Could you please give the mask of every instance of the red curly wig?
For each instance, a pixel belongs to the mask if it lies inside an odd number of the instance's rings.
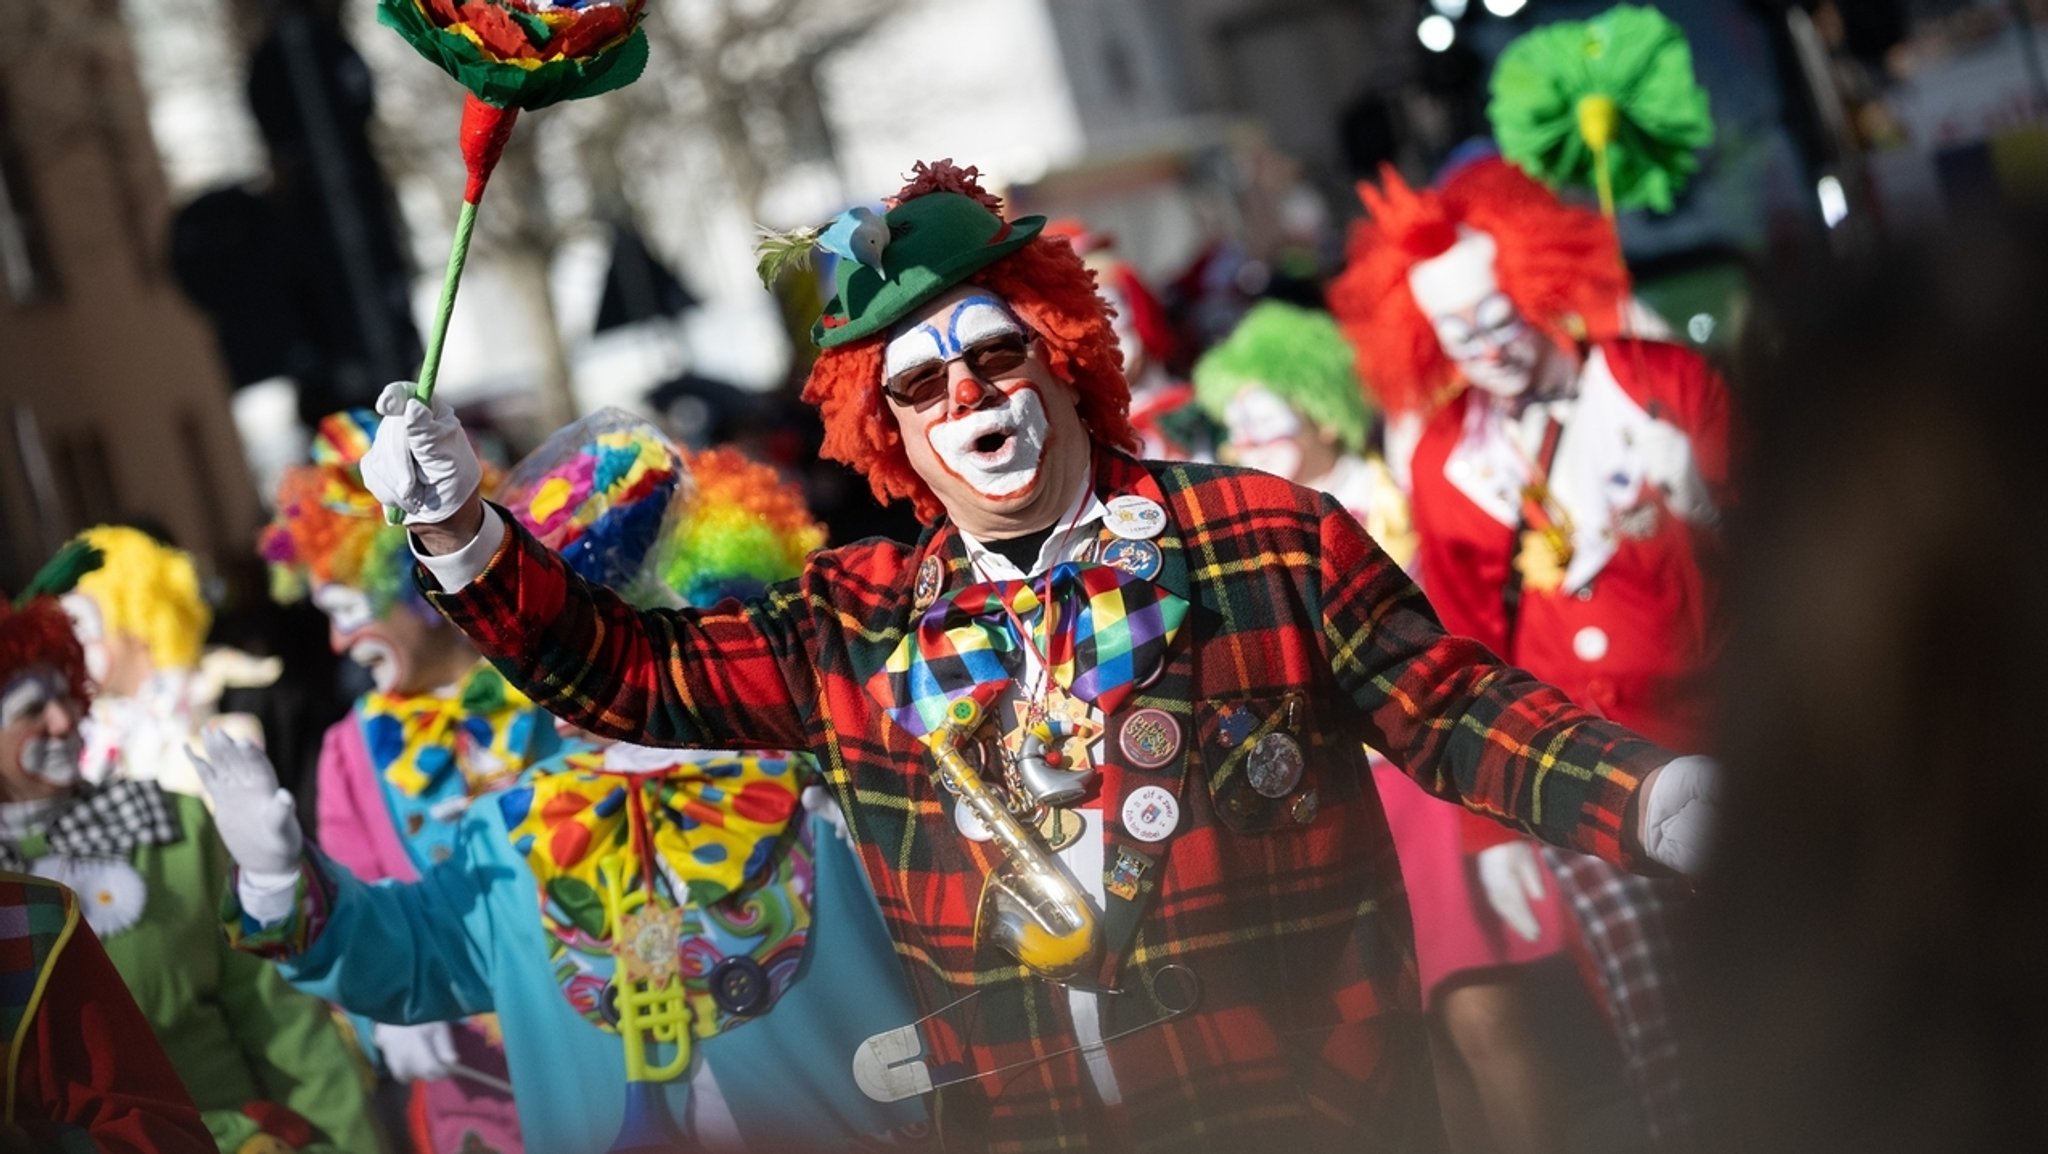
[[[16,674],[36,666],[51,667],[64,678],[72,696],[82,706],[90,702],[91,692],[82,649],[68,617],[55,597],[36,597],[17,610],[0,598],[0,685]]]
[[[1110,322],[1110,307],[1097,292],[1095,277],[1065,239],[1041,235],[963,281],[984,288],[1001,298],[1041,339],[1053,375],[1077,389],[1079,418],[1097,443],[1135,452],[1137,443],[1128,421],[1129,389],[1123,374],[1121,353]],[[801,397],[819,408],[825,428],[821,454],[865,473],[879,502],[909,498],[919,519],[930,524],[944,512],[939,500],[910,464],[897,423],[880,389],[885,334],[822,351],[811,370]],[[932,191],[961,192],[993,206],[1001,203],[974,183],[973,171],[942,163],[918,166],[917,177],[891,200],[899,202]]]
[[[1329,286],[1328,303],[1356,350],[1361,377],[1387,412],[1427,414],[1453,398],[1463,385],[1407,286],[1407,274],[1415,264],[1442,254],[1455,243],[1460,225],[1490,234],[1498,245],[1494,272],[1502,291],[1529,323],[1561,346],[1619,335],[1630,288],[1613,225],[1594,211],[1568,205],[1505,160],[1487,159],[1466,166],[1437,189],[1412,190],[1389,165],[1382,168],[1382,190],[1361,182],[1358,190],[1371,218],[1355,225],[1348,242],[1347,267]]]

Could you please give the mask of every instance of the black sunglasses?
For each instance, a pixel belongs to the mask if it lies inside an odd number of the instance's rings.
[[[1010,332],[989,337],[966,348],[957,357],[936,361],[927,361],[885,380],[881,389],[896,404],[922,411],[941,401],[946,395],[950,364],[955,360],[963,362],[971,374],[983,382],[992,383],[1017,375],[1029,358],[1031,338],[1022,333]]]

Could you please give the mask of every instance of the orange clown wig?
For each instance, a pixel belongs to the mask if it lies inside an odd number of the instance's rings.
[[[1040,338],[1054,376],[1076,388],[1079,417],[1097,443],[1134,452],[1137,442],[1128,421],[1129,391],[1108,305],[1097,292],[1095,276],[1065,238],[1040,235],[959,282],[983,287],[1002,299]],[[863,472],[880,502],[909,498],[920,520],[933,521],[943,512],[939,499],[911,467],[897,423],[880,391],[886,333],[822,350],[803,389],[803,398],[819,408],[825,427],[822,454]],[[952,192],[974,197],[996,212],[1001,202],[978,186],[972,171],[943,162],[917,165],[917,176],[890,201],[893,206],[932,192]]]
[[[1388,412],[1428,414],[1455,396],[1463,384],[1410,291],[1407,277],[1416,264],[1442,255],[1458,241],[1460,226],[1490,235],[1498,246],[1493,275],[1525,321],[1561,346],[1619,335],[1630,282],[1613,226],[1595,211],[1568,205],[1504,160],[1488,159],[1466,166],[1439,187],[1415,191],[1389,166],[1383,168],[1381,189],[1362,183],[1358,190],[1371,218],[1356,225],[1348,242],[1347,267],[1328,289],[1329,304],[1356,350],[1360,373]]]

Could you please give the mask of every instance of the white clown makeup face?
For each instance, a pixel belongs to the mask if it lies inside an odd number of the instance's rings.
[[[1497,244],[1489,234],[1460,226],[1460,239],[1441,256],[1416,263],[1407,277],[1415,301],[1432,326],[1445,355],[1475,387],[1503,399],[1518,397],[1529,389],[1542,369],[1549,347],[1545,337],[1530,325],[1499,287],[1494,266]]]
[[[1305,457],[1302,440],[1308,428],[1292,407],[1262,386],[1253,385],[1241,389],[1228,403],[1224,414],[1227,433],[1226,453],[1233,463],[1293,481],[1300,481]]]
[[[362,590],[339,584],[325,584],[314,589],[311,602],[330,618],[330,645],[334,652],[347,657],[368,671],[377,692],[394,693],[419,688],[411,684],[416,663],[416,645],[408,643],[404,618],[412,616],[398,610],[381,619],[374,612],[368,595]]]
[[[62,595],[60,604],[72,623],[73,631],[83,650],[87,675],[94,684],[103,684],[108,676],[110,663],[103,617],[95,600],[81,593],[73,592]]]
[[[1086,481],[1088,434],[1079,421],[1072,387],[1052,377],[1035,336],[994,293],[963,285],[900,325],[884,350],[885,394],[902,433],[909,462],[961,527],[978,536],[1012,536],[1045,527],[1072,500],[1075,487]]]
[[[38,666],[21,672],[0,685],[0,799],[23,800],[52,796],[70,789],[79,779],[83,742],[77,726],[83,707],[72,697],[64,677],[53,668]]]

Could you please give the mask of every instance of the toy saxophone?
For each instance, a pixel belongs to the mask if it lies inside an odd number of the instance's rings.
[[[927,740],[943,784],[982,821],[1003,853],[1003,861],[985,883],[977,933],[984,928],[1004,948],[1034,972],[1059,982],[1086,976],[1099,953],[1101,935],[1097,916],[1079,888],[960,753],[960,746],[980,727],[985,713],[977,701],[964,696],[950,704],[945,721]]]

